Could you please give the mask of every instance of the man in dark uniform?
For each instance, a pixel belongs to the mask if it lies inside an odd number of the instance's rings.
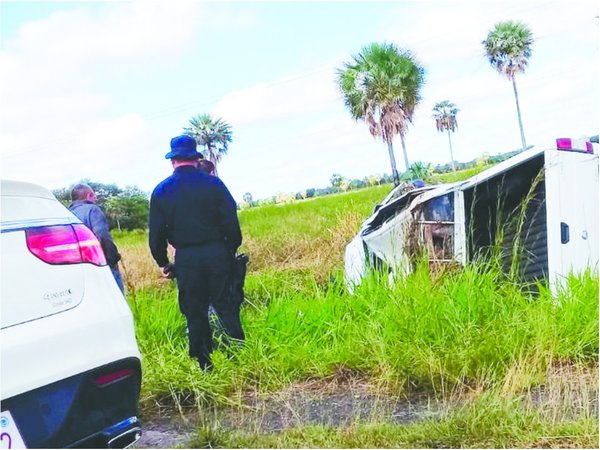
[[[210,355],[213,347],[212,336],[208,315],[209,305],[213,305],[224,327],[233,339],[244,340],[244,335],[240,321],[239,306],[223,295],[229,276],[234,255],[242,240],[235,202],[227,188],[219,178],[207,174],[197,169],[196,163],[201,154],[197,152],[195,140],[191,136],[183,135],[171,139],[171,151],[164,157],[171,160],[174,170],[172,175],[157,185],[151,196],[149,224],[149,244],[152,255],[166,278],[172,278],[177,274],[180,310],[187,320],[190,357],[197,358],[201,369],[211,368]],[[168,242],[176,249],[174,265],[169,262],[167,253]]]

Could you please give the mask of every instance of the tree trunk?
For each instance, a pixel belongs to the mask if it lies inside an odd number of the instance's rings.
[[[120,222],[118,218],[116,219],[117,221],[117,226],[120,233],[121,231]]]
[[[449,145],[451,157],[451,161],[452,169],[455,173],[456,170],[454,160],[452,147],[451,140],[450,130],[448,128],[447,132],[448,132]]]
[[[513,76],[512,79],[513,86],[515,98],[518,117],[520,131],[523,151],[527,149],[523,127],[520,109],[519,104],[518,95],[515,76]]]
[[[216,155],[212,146],[208,145],[207,147],[208,147],[209,160],[213,163],[214,167],[214,176],[218,176],[217,166]]]
[[[410,167],[410,164],[408,158],[405,144],[404,135],[402,134],[400,134],[402,148],[403,150],[403,154],[405,165],[405,170],[408,171]]]
[[[394,153],[393,146],[391,139],[387,142],[388,147],[388,151],[392,170],[392,174],[394,182],[394,186],[398,186],[399,184],[399,177],[397,169],[396,164]]]

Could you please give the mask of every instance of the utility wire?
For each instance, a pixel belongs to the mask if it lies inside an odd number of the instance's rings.
[[[208,99],[198,100],[191,100],[183,104],[174,105],[165,109],[146,114],[141,114],[140,117],[147,121],[153,121],[165,118],[192,108],[197,110],[200,107],[211,105],[223,98],[223,96],[219,96]],[[288,83],[309,77],[321,72],[332,69],[332,63],[328,63],[322,65],[315,69],[301,73],[295,76],[274,81],[257,83],[264,88],[269,88]],[[74,142],[85,133],[75,133],[45,145],[33,147],[25,150],[29,152],[44,151],[53,146],[58,145],[65,145]],[[441,39],[456,33],[461,30],[455,29],[449,29],[448,31],[441,33],[416,41],[415,44],[419,44]],[[532,7],[517,7],[510,11],[511,14],[526,12],[537,10],[545,7],[554,2],[546,2]],[[539,39],[544,39],[555,36],[560,36],[561,33],[559,29],[556,33],[540,36]],[[481,65],[477,68],[476,72],[479,72],[484,66],[486,62],[482,61]],[[480,24],[488,20],[482,20],[474,23]],[[556,72],[547,77],[542,78],[546,79],[552,76],[556,76]]]

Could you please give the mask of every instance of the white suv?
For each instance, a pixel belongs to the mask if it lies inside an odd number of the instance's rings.
[[[0,187],[0,211],[1,387],[0,448],[34,447],[50,448],[81,447],[127,447],[142,435],[137,413],[141,378],[140,356],[135,337],[132,314],[112,275],[98,241],[92,233],[46,189],[33,184],[13,181],[2,181]]]

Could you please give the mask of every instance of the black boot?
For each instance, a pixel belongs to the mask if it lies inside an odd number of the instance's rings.
[[[212,361],[211,363],[210,359],[198,358],[198,361],[199,367],[202,371],[207,372],[211,372],[213,368]]]

